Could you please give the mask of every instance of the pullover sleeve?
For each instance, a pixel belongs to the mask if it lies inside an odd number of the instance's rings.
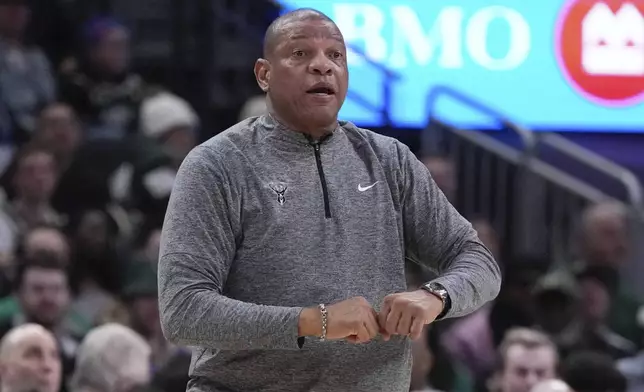
[[[237,245],[241,238],[241,198],[239,192],[229,179],[220,162],[221,158],[213,148],[201,146],[193,150],[185,160],[178,172],[163,226],[159,264],[159,306],[162,329],[167,339],[177,344],[225,350],[280,349],[298,349],[298,325],[301,308],[267,306],[243,302],[224,296],[224,289],[229,269],[234,261]]]
[[[446,289],[450,297],[451,307],[445,317],[460,317],[472,312],[497,296],[500,288],[501,278],[500,270],[490,251],[484,246],[470,223],[453,207],[433,180],[428,169],[415,156],[407,147],[400,143],[396,143],[401,171],[403,214],[406,249],[407,256],[437,272],[439,276],[434,280]]]

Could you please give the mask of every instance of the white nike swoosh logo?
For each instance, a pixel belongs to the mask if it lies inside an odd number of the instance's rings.
[[[358,186],[358,190],[361,192],[363,192],[368,190],[375,186],[375,185],[379,183],[379,181],[376,182],[368,186],[364,187],[359,184]]]

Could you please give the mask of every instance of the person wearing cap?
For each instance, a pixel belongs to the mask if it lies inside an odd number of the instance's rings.
[[[197,134],[196,130],[199,124],[199,118],[194,110],[187,101],[171,93],[163,92],[146,99],[142,104],[140,114],[140,129],[142,133],[164,147],[164,148],[176,161],[177,167],[185,157],[195,145],[197,140]]]
[[[141,76],[130,71],[129,31],[119,20],[108,16],[101,16],[89,20],[83,27],[82,32],[84,51],[76,66],[66,71],[61,77],[59,85],[59,94],[62,101],[72,106],[83,121],[89,126],[89,137],[121,138],[126,134],[136,132],[139,106],[143,100],[154,92],[154,88],[148,85]]]

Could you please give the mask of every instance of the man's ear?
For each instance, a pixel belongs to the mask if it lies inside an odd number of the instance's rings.
[[[269,88],[270,80],[270,64],[268,60],[261,58],[256,61],[254,68],[254,73],[256,77],[257,82],[259,86],[264,92],[268,92]]]

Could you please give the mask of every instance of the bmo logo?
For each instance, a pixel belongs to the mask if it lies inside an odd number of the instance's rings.
[[[591,101],[608,106],[630,106],[644,102],[644,0],[570,0],[559,16],[555,45],[560,68],[569,82],[578,92]]]

